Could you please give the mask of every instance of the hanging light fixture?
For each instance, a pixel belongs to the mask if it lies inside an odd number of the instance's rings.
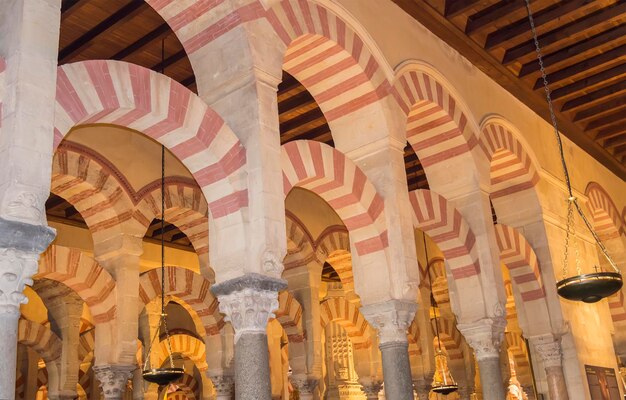
[[[184,368],[177,368],[174,363],[169,332],[168,332],[165,309],[165,266],[164,227],[164,222],[165,196],[164,192],[165,186],[165,148],[162,144],[161,149],[161,239],[161,311],[159,325],[156,330],[148,348],[148,351],[145,356],[145,360],[142,373],[144,380],[163,386],[167,385],[181,378],[184,374]],[[154,344],[160,334],[162,328],[166,337],[166,346],[168,353],[169,366],[163,367],[153,368],[150,363],[150,355]]]
[[[432,279],[430,275],[430,269],[425,234],[423,234],[424,242],[424,248],[429,282],[431,307],[434,313],[435,326],[437,342],[438,346],[435,350],[435,371],[431,387],[432,391],[438,394],[446,395],[458,391],[458,386],[452,376],[447,364],[447,357],[441,347],[441,343],[437,313],[438,307],[434,297],[432,285]]]
[[[565,247],[563,263],[563,278],[557,282],[557,293],[562,297],[569,300],[580,301],[587,303],[594,303],[615,293],[620,290],[623,284],[622,277],[619,270],[602,242],[585,215],[572,190],[569,173],[564,155],[562,143],[552,102],[551,95],[543,62],[541,49],[539,43],[530,5],[530,0],[525,0],[528,16],[536,51],[551,119],[558,146],[561,163],[568,192],[567,204],[568,204]],[[574,211],[578,214],[591,234],[613,271],[602,271],[596,266],[593,273],[582,273],[579,254],[575,236]],[[568,277],[568,268],[569,250],[571,246],[570,241],[574,241],[576,271],[577,275]]]

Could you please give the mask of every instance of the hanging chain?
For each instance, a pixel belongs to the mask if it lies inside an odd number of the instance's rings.
[[[543,61],[543,57],[539,42],[535,24],[530,5],[530,0],[525,0],[529,23],[530,25],[538,61],[551,120],[558,147],[561,163],[568,192],[568,209],[566,241],[566,245],[564,261],[564,276],[567,276],[567,259],[570,235],[575,234],[574,229],[573,207],[575,207],[577,212],[581,218],[605,257],[616,273],[621,273],[606,248],[588,220],[577,200],[573,193],[570,177],[564,154],[563,146],[551,97],[551,93]],[[576,261],[578,275],[581,275],[577,241],[573,238],[574,242],[577,260]]]

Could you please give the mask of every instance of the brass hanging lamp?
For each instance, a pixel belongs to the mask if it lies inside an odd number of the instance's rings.
[[[568,204],[565,247],[563,263],[563,278],[557,282],[557,293],[562,297],[569,300],[593,303],[610,296],[620,290],[623,285],[621,273],[602,242],[585,215],[572,190],[568,168],[565,160],[561,138],[558,127],[543,61],[542,54],[530,5],[530,0],[525,0],[528,16],[536,51],[551,119],[558,146],[561,163],[568,192],[567,204]],[[574,210],[579,215],[611,267],[613,271],[602,271],[596,266],[593,273],[583,273],[580,263],[580,259],[575,235]],[[576,276],[568,277],[569,248],[572,240],[575,251]]]
[[[181,378],[184,374],[184,368],[177,368],[174,363],[169,332],[168,332],[165,309],[165,257],[164,234],[165,184],[165,148],[162,144],[161,149],[161,240],[161,311],[159,324],[154,334],[147,351],[144,362],[142,375],[144,380],[163,386],[167,385]],[[164,332],[166,337],[166,346],[168,353],[167,361],[169,361],[169,366],[162,366],[154,369],[150,361],[151,352],[156,339],[160,337],[161,328]]]
[[[441,342],[439,330],[439,326],[437,314],[438,306],[435,300],[432,287],[432,279],[430,273],[430,266],[428,256],[425,234],[424,234],[424,247],[428,276],[429,280],[431,308],[432,308],[434,315],[435,326],[437,342],[438,346],[435,350],[435,371],[431,385],[431,389],[434,393],[441,394],[445,396],[451,393],[458,391],[458,386],[453,378],[448,366],[447,356],[443,351],[441,347]]]

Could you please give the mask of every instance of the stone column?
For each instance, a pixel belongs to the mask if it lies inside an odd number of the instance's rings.
[[[492,318],[486,318],[470,324],[460,324],[457,326],[459,330],[463,335],[466,341],[473,350],[479,367],[481,384],[484,400],[505,400],[505,395],[504,384],[500,362],[500,349],[504,334],[506,323],[504,317],[496,317]]]
[[[142,368],[138,368],[133,371],[132,379],[133,395],[133,400],[144,400],[144,381],[142,374]]]
[[[361,307],[361,312],[371,325],[377,329],[382,357],[385,397],[389,400],[413,400],[414,396],[408,349],[407,330],[413,319],[418,305],[411,301],[390,300],[384,303],[373,304]]]
[[[100,383],[100,387],[104,396],[104,400],[122,400],[125,393],[128,380],[132,377],[133,372],[137,367],[134,365],[95,365],[93,369],[96,377]]]
[[[555,339],[552,334],[547,334],[530,338],[530,341],[539,355],[543,363],[546,372],[549,395],[551,400],[568,400],[569,398],[564,376],[562,361],[562,352],[560,343],[560,339]]]
[[[211,286],[212,291],[218,298],[220,305],[220,311],[225,314],[225,320],[231,322],[235,332],[235,394],[237,400],[251,399],[266,400],[271,400],[271,389],[268,346],[267,341],[267,322],[274,316],[273,312],[278,308],[278,292],[285,289],[287,285],[285,281],[259,274],[252,273]]]
[[[290,380],[292,384],[298,391],[300,400],[314,400],[314,392],[318,385],[319,381],[318,379],[311,379],[304,376],[292,376]]]
[[[363,391],[365,394],[367,400],[378,400],[380,391],[382,389],[383,381],[379,379],[371,379],[361,379],[360,382],[362,386]]]
[[[221,375],[219,376],[211,376],[210,378],[212,382],[216,392],[216,400],[233,400],[234,391],[234,380],[232,376],[226,375]]]

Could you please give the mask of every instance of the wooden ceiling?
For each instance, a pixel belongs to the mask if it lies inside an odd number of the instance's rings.
[[[531,0],[531,5],[547,72],[560,130],[573,141],[620,177],[626,180],[626,0]],[[524,0],[392,0],[396,4],[455,49],[545,119],[550,119]],[[553,141],[553,137],[546,137],[547,141]]]

